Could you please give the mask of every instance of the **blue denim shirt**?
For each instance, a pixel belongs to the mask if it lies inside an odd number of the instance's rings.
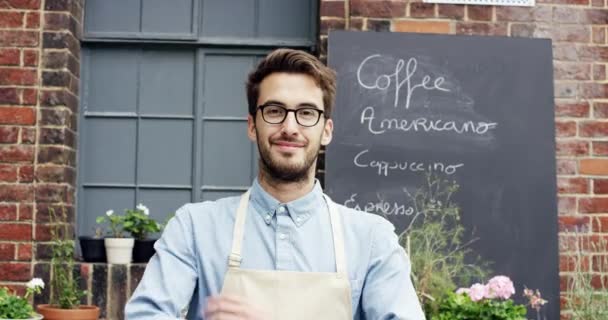
[[[162,236],[155,244],[156,253],[149,262],[140,283],[126,306],[126,318],[130,320],[146,320],[175,319],[188,308],[187,319],[203,319],[202,313],[208,296],[220,293],[227,268],[227,261],[232,242],[232,234],[239,197],[230,197],[215,201],[187,204],[180,208],[165,229]],[[242,269],[284,270],[310,272],[336,272],[332,235],[328,208],[322,196],[323,192],[317,180],[311,193],[289,203],[280,203],[264,190],[256,179],[252,186],[242,250]],[[347,267],[351,288],[353,314],[355,319],[390,319],[423,320],[424,316],[410,278],[410,264],[405,252],[400,246],[392,224],[382,217],[339,206],[343,226]]]

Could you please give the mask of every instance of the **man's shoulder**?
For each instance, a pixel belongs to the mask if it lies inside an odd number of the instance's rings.
[[[387,229],[394,230],[394,227],[392,223],[384,217],[377,214],[370,213],[363,211],[350,208],[340,204],[337,204],[342,217],[344,221],[344,225],[348,228],[352,228],[358,231],[371,231],[378,228],[383,229]]]

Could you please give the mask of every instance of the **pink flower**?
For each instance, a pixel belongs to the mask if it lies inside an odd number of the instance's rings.
[[[460,289],[456,290],[456,294],[465,294],[469,295],[470,289],[468,288],[458,288]]]
[[[486,285],[482,285],[482,284],[477,283],[473,285],[472,285],[469,292],[468,293],[472,301],[479,301],[486,297],[487,297],[488,292],[488,288]]]
[[[509,299],[515,292],[514,286],[512,281],[508,277],[504,276],[496,276],[489,280],[488,285],[488,293],[486,297],[490,299],[496,299],[494,298],[505,299]]]

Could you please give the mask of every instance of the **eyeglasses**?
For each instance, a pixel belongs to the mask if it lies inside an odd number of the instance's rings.
[[[324,111],[311,107],[307,107],[296,109],[288,109],[280,105],[269,103],[257,107],[261,111],[263,120],[270,124],[280,124],[284,122],[289,112],[293,112],[297,123],[302,126],[307,127],[315,126],[319,122],[320,118]]]

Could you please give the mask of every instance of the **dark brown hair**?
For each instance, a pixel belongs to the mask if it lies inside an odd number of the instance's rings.
[[[336,90],[336,76],[334,71],[325,65],[318,59],[312,55],[303,51],[290,49],[277,49],[266,56],[249,75],[247,80],[246,87],[249,111],[249,115],[255,115],[259,93],[260,83],[270,74],[278,72],[306,74],[314,78],[315,82],[321,89],[323,93],[324,112],[325,118],[330,118],[332,112]]]

